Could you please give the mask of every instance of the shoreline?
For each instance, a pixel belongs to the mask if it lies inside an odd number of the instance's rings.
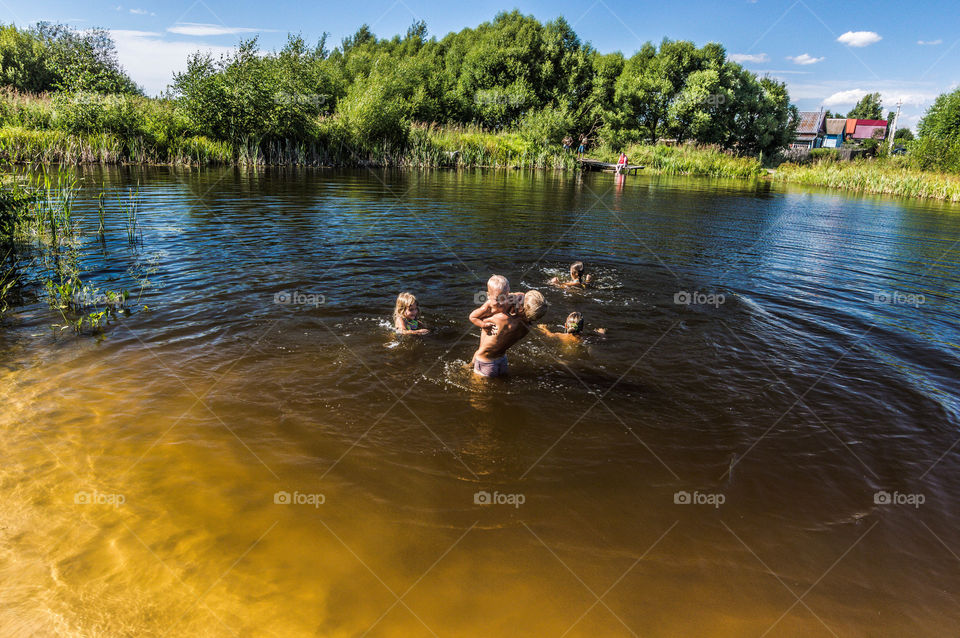
[[[0,160],[16,166],[91,166],[197,168],[207,167],[278,168],[465,170],[533,170],[554,172],[581,171],[574,152],[543,147],[539,153],[506,154],[502,148],[491,148],[491,143],[504,142],[498,134],[486,134],[483,143],[448,151],[428,138],[400,150],[384,149],[379,153],[333,150],[320,144],[283,144],[253,145],[238,152],[225,143],[202,138],[183,140],[159,152],[140,138],[121,138],[110,133],[72,134],[60,130],[0,127]],[[890,158],[798,165],[786,162],[775,168],[764,168],[757,158],[736,156],[711,147],[650,145],[636,144],[625,149],[631,161],[645,165],[640,174],[671,176],[748,180],[819,187],[847,193],[880,195],[960,204],[960,176],[916,169]],[[609,161],[613,151],[599,147],[588,156]]]

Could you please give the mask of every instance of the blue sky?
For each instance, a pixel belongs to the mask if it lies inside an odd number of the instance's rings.
[[[79,28],[99,26],[112,30],[123,64],[134,79],[152,95],[164,90],[174,71],[183,69],[187,55],[194,50],[228,51],[241,38],[259,35],[264,49],[281,47],[288,32],[299,32],[310,42],[326,31],[335,44],[365,21],[379,37],[403,33],[414,19],[426,20],[430,34],[438,36],[492,19],[498,11],[516,8],[545,22],[562,14],[584,40],[603,52],[620,51],[629,56],[645,41],[659,42],[663,37],[691,40],[700,45],[713,40],[724,45],[729,55],[757,73],[765,72],[787,82],[792,99],[803,111],[825,107],[846,112],[863,93],[878,91],[884,96],[884,110],[894,109],[898,98],[904,102],[901,126],[913,127],[936,96],[960,85],[960,23],[955,2],[844,2],[813,0],[740,0],[655,2],[651,0],[536,0],[453,2],[410,0],[368,0],[356,3],[338,1],[298,2],[287,0],[248,2],[221,0],[117,0],[102,2],[0,0],[0,20],[26,26],[40,20],[67,22]]]

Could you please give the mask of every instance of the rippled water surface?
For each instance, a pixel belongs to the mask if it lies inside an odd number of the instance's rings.
[[[960,207],[733,182],[631,176],[618,187],[611,176],[508,172],[232,171],[89,171],[76,209],[87,232],[77,259],[100,287],[138,289],[134,276],[150,279],[134,311],[96,338],[50,328],[60,320],[40,299],[13,312],[0,335],[0,636],[928,636],[956,634],[960,607],[958,325]],[[533,335],[511,351],[509,379],[480,383],[466,368],[479,339],[466,318],[492,273],[506,274],[515,290],[540,289],[551,304],[544,321],[556,329],[573,309],[608,334],[566,346]],[[97,192],[140,184],[142,245],[129,247],[118,211],[108,215],[106,242],[95,240]],[[401,289],[418,295],[431,336],[398,339],[388,330],[393,301]],[[594,289],[562,292],[546,282],[580,259],[598,276]],[[507,503],[476,504],[478,491]]]

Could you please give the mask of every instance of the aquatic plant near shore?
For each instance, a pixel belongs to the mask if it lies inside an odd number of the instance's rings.
[[[139,196],[139,183],[136,190],[128,189],[126,201],[122,200],[118,197],[118,202],[125,215],[125,222],[127,238],[129,244],[135,244],[139,240],[142,244],[142,232],[139,227],[138,218]]]
[[[99,237],[103,238],[105,233],[105,211],[103,203],[103,197],[105,193],[101,192],[98,197],[98,216],[99,224],[97,233]]]
[[[4,267],[0,274],[0,318],[4,315],[9,308],[9,300],[12,290],[17,282],[17,278],[13,267]],[[2,261],[6,262],[9,257],[9,250],[7,254]]]
[[[129,295],[126,290],[114,291],[104,291],[83,282],[75,275],[61,276],[58,284],[51,279],[44,281],[49,306],[60,312],[65,324],[61,329],[72,328],[76,334],[81,334],[85,326],[95,331],[101,330],[109,320],[131,312],[126,304]]]
[[[102,290],[82,281],[78,243],[81,238],[81,224],[77,224],[73,214],[74,201],[79,190],[79,181],[65,170],[59,168],[54,171],[43,169],[36,175],[29,175],[29,168],[21,173],[14,170],[0,181],[0,243],[8,246],[3,262],[11,264],[0,271],[0,315],[7,311],[20,290],[34,282],[41,285],[50,307],[58,311],[64,321],[61,329],[70,328],[78,334],[88,331],[99,333],[111,319],[130,312],[127,302],[129,295],[126,290]],[[124,212],[128,241],[132,244],[143,241],[139,223],[139,187],[129,189],[126,196],[118,195],[119,210]],[[18,273],[17,262],[20,257],[29,253],[31,268],[40,267],[47,271],[25,281]],[[101,191],[98,198],[99,237],[104,240],[106,212]],[[145,277],[134,277],[140,287],[139,296],[150,283]],[[39,245],[35,248],[28,246],[34,242]]]
[[[79,187],[76,178],[61,169],[57,169],[56,174],[52,175],[45,169],[37,176],[35,189],[38,196],[35,209],[35,225],[39,238],[44,237],[44,223],[49,231],[49,241],[51,246],[57,246],[60,241],[73,239],[75,232],[72,213],[74,200]]]

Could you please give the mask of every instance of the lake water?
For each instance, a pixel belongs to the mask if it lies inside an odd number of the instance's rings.
[[[749,183],[639,176],[618,185],[608,174],[293,170],[90,170],[75,211],[86,230],[78,262],[97,286],[141,290],[134,277],[150,279],[131,315],[109,325],[100,339],[50,328],[61,320],[41,300],[14,311],[0,335],[0,633],[4,636],[835,636],[954,635],[960,619],[960,391],[960,242],[960,207]],[[565,346],[535,334],[510,351],[510,378],[479,383],[466,368],[479,339],[467,317],[491,273],[507,275],[514,290],[541,289],[551,305],[544,321],[556,329],[574,309],[608,334]],[[140,184],[142,245],[129,246],[120,213],[110,207],[105,243],[96,240],[96,194]],[[388,329],[393,302],[402,289],[416,293],[432,335],[399,339]],[[580,259],[598,278],[593,289],[561,291],[546,283]]]

